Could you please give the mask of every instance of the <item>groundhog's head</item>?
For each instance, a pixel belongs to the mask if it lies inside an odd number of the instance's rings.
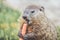
[[[40,16],[41,18],[41,15],[44,15],[44,7],[43,6],[31,5],[27,7],[24,12],[22,17],[24,17],[22,18],[28,22],[26,23],[30,23],[29,24],[33,22],[32,20],[38,20]]]

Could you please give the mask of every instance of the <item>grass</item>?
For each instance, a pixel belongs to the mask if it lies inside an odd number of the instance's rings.
[[[60,26],[57,26],[57,40],[60,40]]]
[[[4,6],[6,5],[0,4],[0,40],[18,40],[18,35],[17,37],[18,31],[18,27],[19,29],[17,20],[21,13],[19,11],[11,9],[11,8]]]

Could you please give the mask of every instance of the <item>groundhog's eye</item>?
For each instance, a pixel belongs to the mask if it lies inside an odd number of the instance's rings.
[[[36,11],[31,11],[31,13],[34,13]]]

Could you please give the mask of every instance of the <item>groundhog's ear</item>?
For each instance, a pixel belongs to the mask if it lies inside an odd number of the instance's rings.
[[[43,5],[40,9],[40,11],[43,11],[44,13],[44,9]]]

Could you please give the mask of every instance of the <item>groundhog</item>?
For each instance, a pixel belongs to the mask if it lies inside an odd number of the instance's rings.
[[[25,31],[27,31],[25,35],[23,37],[21,33],[22,27],[21,25],[20,30],[20,32],[19,30],[18,36],[24,39],[25,40],[57,40],[57,34],[55,25],[52,23],[51,22],[45,15],[45,10],[43,6],[33,5],[31,5],[27,7],[23,13],[22,18],[24,21],[24,22],[23,22],[20,20],[22,23],[21,24],[23,25],[25,21],[26,23],[27,21],[28,26],[27,30]]]

